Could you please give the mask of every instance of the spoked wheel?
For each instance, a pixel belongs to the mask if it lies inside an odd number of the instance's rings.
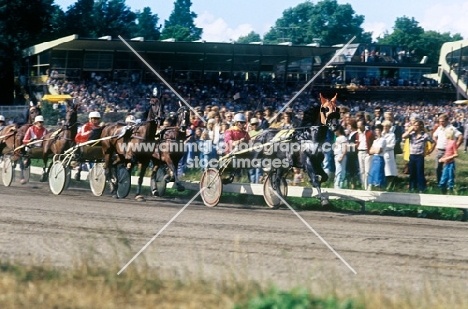
[[[155,196],[160,196],[158,197],[164,196],[166,189],[167,185],[166,178],[166,170],[164,166],[158,166],[158,168],[152,173],[151,178],[151,191],[154,197]]]
[[[264,183],[263,188],[264,199],[267,204],[270,208],[277,208],[281,205],[282,201],[278,196],[279,195],[284,199],[287,195],[288,190],[286,178],[282,177],[279,181],[274,181],[276,178],[276,172],[270,172],[267,177]]]
[[[208,168],[203,174],[200,183],[201,196],[203,201],[206,206],[211,207],[217,206],[219,202],[222,192],[223,186],[221,177],[218,170],[214,168]]]
[[[129,170],[124,166],[122,165],[118,168],[117,175],[118,184],[117,189],[117,197],[120,199],[127,197],[130,191],[131,187],[131,176]]]
[[[66,183],[70,181],[70,179],[71,173],[69,168],[64,167],[61,161],[55,161],[52,165],[49,171],[49,187],[52,193],[56,195],[60,195],[63,191],[65,189]]]
[[[10,186],[13,180],[14,172],[13,162],[10,157],[5,157],[3,161],[2,179],[4,186]]]
[[[89,180],[92,193],[96,196],[101,196],[103,193],[105,189],[106,185],[106,179],[105,170],[103,164],[99,163],[96,163],[91,169],[89,173]]]

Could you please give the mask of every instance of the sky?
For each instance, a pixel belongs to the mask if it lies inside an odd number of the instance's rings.
[[[339,4],[350,4],[357,15],[364,15],[364,22],[362,26],[365,31],[373,32],[373,39],[383,35],[387,31],[391,34],[396,18],[404,16],[415,19],[424,30],[432,30],[442,33],[448,32],[452,34],[459,33],[468,40],[468,25],[466,21],[468,14],[468,0],[452,0],[448,1],[432,0],[396,0],[386,1],[364,0],[338,0]],[[283,0],[279,1],[271,0],[192,0],[191,11],[199,16],[194,20],[197,27],[203,28],[202,39],[209,42],[227,42],[237,40],[240,36],[244,36],[253,31],[263,36],[274,25],[276,20],[282,17],[284,10],[295,7],[299,4],[306,2],[306,0]],[[153,14],[157,14],[160,22],[164,25],[164,20],[168,19],[174,8],[174,0],[155,0],[151,1],[137,0],[126,0],[125,3],[134,11],[141,10],[149,5]],[[55,0],[55,4],[59,5],[64,10],[77,1],[73,0]],[[311,3],[320,2],[316,0]]]

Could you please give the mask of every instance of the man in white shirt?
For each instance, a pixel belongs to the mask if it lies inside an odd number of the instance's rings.
[[[436,143],[437,155],[435,162],[436,162],[436,170],[437,182],[439,184],[442,173],[444,163],[438,161],[445,153],[446,143],[447,139],[445,135],[445,129],[451,128],[454,132],[454,138],[456,141],[457,148],[462,144],[463,140],[463,134],[448,122],[449,118],[447,114],[441,114],[438,119],[439,125],[433,134],[433,138]]]

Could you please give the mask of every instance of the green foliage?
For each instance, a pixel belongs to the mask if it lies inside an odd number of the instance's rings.
[[[53,105],[47,101],[42,101],[41,110],[41,112],[44,118],[44,121],[45,125],[51,125],[55,126],[57,123],[59,118],[61,118],[61,114],[59,109],[53,109]]]
[[[272,287],[267,291],[251,298],[246,304],[241,304],[234,307],[236,309],[246,308],[253,309],[274,309],[278,308],[303,309],[345,309],[362,308],[362,306],[357,306],[354,300],[340,301],[336,298],[331,296],[325,299],[315,297],[309,294],[309,292],[303,288],[296,288],[288,292],[282,291],[275,287]]]
[[[414,18],[404,16],[396,19],[392,34],[386,33],[383,37],[378,39],[378,44],[385,44],[401,46],[411,52],[412,55],[418,59],[422,59],[423,56],[428,56],[428,63],[437,64],[439,59],[440,49],[443,43],[450,42],[463,39],[459,33],[452,36],[448,33],[443,33],[443,34],[433,31],[425,31]]]
[[[174,9],[171,14],[168,20],[165,20],[165,27],[162,33],[162,39],[174,38],[178,41],[192,41],[201,39],[203,29],[195,27],[194,20],[198,15],[190,10],[192,3],[190,0],[176,0],[174,3]]]
[[[66,32],[69,34],[77,34],[81,37],[92,37],[92,34],[94,26],[94,0],[77,0],[74,4],[70,6],[65,14],[66,16],[65,22]]]
[[[247,44],[253,42],[257,42],[261,41],[261,36],[253,31],[251,31],[248,35],[239,37],[236,43]]]
[[[135,26],[136,14],[130,10],[130,8],[125,5],[125,0],[101,0],[96,2],[94,6],[95,26],[92,33],[96,37],[107,35],[114,37],[121,35],[123,37],[129,37],[132,35],[131,31]]]
[[[315,39],[319,39],[323,45],[329,45],[340,44],[348,41],[354,36],[358,37],[355,42],[367,43],[371,43],[371,33],[364,32],[361,26],[364,20],[364,16],[356,15],[350,4],[341,5],[335,0],[324,0],[319,2],[315,5],[311,2],[305,2],[300,4],[293,8],[289,8],[283,12],[283,16],[276,21],[275,26],[264,36],[264,41],[268,43],[276,43],[288,41],[298,45],[303,45],[313,43]]]
[[[147,40],[158,40],[160,37],[160,27],[157,26],[159,19],[158,15],[156,14],[153,15],[149,7],[145,7],[142,12],[137,12],[137,22],[134,30],[132,36],[137,37],[143,37]]]

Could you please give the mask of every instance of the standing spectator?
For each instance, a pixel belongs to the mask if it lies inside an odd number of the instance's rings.
[[[447,138],[446,145],[446,149],[445,153],[443,157],[439,159],[439,163],[443,163],[443,170],[441,179],[439,183],[439,187],[441,188],[443,194],[447,194],[447,188],[451,192],[453,192],[455,179],[455,158],[458,157],[457,145],[454,139],[454,130],[450,128],[445,130],[446,140]]]
[[[464,128],[464,153],[468,152],[467,151],[468,143],[468,118],[465,119]]]
[[[424,122],[418,119],[414,124],[410,126],[402,136],[403,139],[409,139],[409,161],[408,165],[409,173],[409,187],[410,191],[418,189],[420,193],[426,191],[426,183],[424,167],[424,161],[426,142],[434,142],[430,135],[425,132],[424,126]],[[433,144],[429,152],[433,152],[435,144]]]
[[[402,126],[401,126],[396,122],[392,113],[390,112],[385,112],[384,115],[384,121],[386,120],[392,123],[392,126],[389,131],[395,135],[395,142],[394,153],[395,155],[404,153],[401,146],[403,130]]]
[[[383,128],[382,135],[386,142],[386,147],[385,145],[383,157],[385,164],[385,174],[387,185],[387,189],[393,188],[395,179],[397,177],[398,173],[395,157],[394,150],[396,146],[396,141],[395,134],[391,132],[392,124],[389,120],[384,120],[382,123]]]
[[[301,169],[296,167],[293,167],[293,173],[294,171],[293,180],[293,186],[294,186],[298,185],[304,181],[304,177]]]
[[[269,125],[268,121],[264,118],[264,112],[261,110],[256,110],[255,112],[255,116],[259,121],[259,123],[258,128],[262,130],[265,129],[267,129]]]
[[[292,112],[285,112],[284,114],[283,112],[283,117],[282,122],[279,128],[282,129],[290,129],[294,127],[292,118],[293,114]]]
[[[443,114],[439,116],[439,124],[438,128],[434,132],[433,139],[436,143],[436,147],[438,151],[436,158],[436,167],[437,183],[440,183],[444,163],[439,161],[443,157],[445,153],[446,148],[446,144],[447,138],[446,140],[445,130],[451,128],[454,132],[454,138],[456,141],[457,148],[462,144],[463,140],[463,134],[459,131],[448,122],[449,118],[447,114]]]
[[[263,174],[263,170],[261,168],[257,167],[253,167],[249,169],[249,174],[250,182],[253,183],[261,183],[261,178]],[[259,120],[256,118],[252,118],[250,121],[250,128],[248,132],[251,139],[255,139],[256,136],[262,132],[262,130],[258,128],[259,126]]]
[[[344,133],[344,130],[342,126],[339,126],[335,131],[336,138],[335,143],[333,149],[335,164],[335,173],[334,188],[339,189],[343,188],[343,184],[345,179],[346,171],[347,157],[348,141]]]
[[[360,183],[359,176],[359,164],[357,148],[356,144],[358,135],[357,128],[357,123],[355,119],[350,119],[347,126],[348,132],[347,138],[349,147],[348,146],[346,169],[346,175],[348,186],[348,188],[355,189],[357,184]]]
[[[371,146],[375,138],[374,133],[369,129],[368,129],[364,120],[361,119],[357,121],[357,126],[358,130],[356,142],[358,152],[359,172],[361,179],[361,184],[363,189],[367,189],[368,185],[368,181],[369,173],[371,166],[371,161],[372,157],[369,153]]]
[[[372,155],[372,160],[371,167],[369,173],[368,186],[367,190],[371,190],[372,185],[373,186],[381,188],[385,187],[386,183],[385,172],[385,162],[383,157],[384,151],[386,147],[386,142],[382,135],[383,127],[381,124],[377,124],[374,131],[375,135],[375,138],[369,151],[369,154]]]
[[[381,124],[384,119],[384,116],[382,112],[382,108],[380,106],[376,106],[374,109],[374,118],[372,122],[372,126],[374,129],[376,125]]]
[[[226,122],[222,122],[220,127],[219,136],[219,140],[217,150],[218,157],[223,155],[226,151],[226,146],[224,138],[225,133],[229,128],[229,124]]]

